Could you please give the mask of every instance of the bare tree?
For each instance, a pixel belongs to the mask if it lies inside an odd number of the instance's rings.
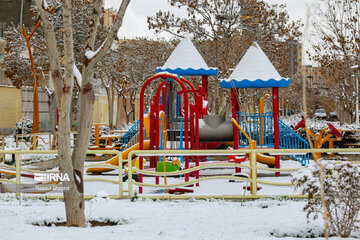
[[[154,74],[156,67],[162,66],[171,53],[174,47],[171,43],[161,40],[151,40],[144,38],[138,38],[136,39],[126,39],[122,40],[118,50],[119,52],[123,53],[124,63],[124,74],[119,86],[117,87],[119,96],[123,99],[123,107],[125,111],[127,122],[128,123],[135,120],[135,100],[136,94],[140,93],[141,87],[145,80]],[[150,86],[150,91],[154,90]]]
[[[109,51],[107,55],[101,60],[97,66],[96,71],[96,75],[101,79],[102,85],[105,89],[107,94],[109,110],[108,112],[109,116],[109,126],[111,130],[117,127],[116,124],[118,122],[116,119],[114,123],[114,113],[117,113],[117,117],[119,117],[118,109],[114,109],[115,103],[115,98],[118,94],[117,93],[117,87],[122,84],[124,76],[123,76],[125,69],[123,54],[120,50],[119,51],[116,49]]]
[[[289,18],[285,5],[269,5],[263,1],[253,0],[213,0],[209,1],[203,0],[199,1],[189,0],[167,0],[172,5],[180,8],[184,8],[188,11],[188,16],[183,18],[177,17],[169,12],[165,12],[159,11],[154,17],[148,17],[148,24],[150,29],[155,29],[157,32],[164,31],[177,35],[185,33],[193,34],[203,56],[210,66],[215,66],[219,68],[219,78],[225,78],[229,76],[230,70],[236,66],[242,56],[253,41],[257,41],[272,60],[277,62],[276,66],[282,68],[278,70],[286,71],[290,64],[283,63],[288,58],[286,57],[287,40],[297,39],[301,35],[299,28],[301,25],[299,21],[294,22],[290,22]],[[228,108],[226,99],[228,98],[226,92],[220,92],[218,77],[210,78],[209,98],[211,101],[209,104],[210,109],[217,113],[224,113]]]
[[[50,63],[50,69],[53,81],[57,103],[59,110],[59,136],[58,140],[59,144],[59,164],[62,173],[69,176],[71,182],[66,182],[64,186],[70,189],[64,192],[64,199],[66,211],[67,225],[85,227],[84,200],[84,183],[83,181],[84,161],[90,137],[93,107],[95,98],[94,94],[93,81],[94,70],[96,65],[105,55],[110,48],[113,41],[116,37],[118,30],[122,24],[124,15],[130,0],[123,0],[117,14],[116,19],[105,40],[97,49],[95,45],[103,1],[101,0],[94,1],[92,8],[92,17],[89,23],[88,33],[86,39],[85,49],[82,62],[81,77],[77,76],[77,78],[81,78],[80,101],[80,120],[78,137],[72,154],[71,155],[70,136],[70,130],[71,128],[69,119],[71,110],[71,99],[74,82],[74,68],[76,68],[75,62],[72,14],[72,1],[68,0],[62,0],[62,6],[63,30],[61,35],[56,35],[54,29],[54,24],[53,19],[49,12],[47,2],[42,0],[34,0],[39,9]],[[62,68],[59,48],[57,44],[56,38],[62,38],[64,45],[64,68]]]
[[[360,9],[360,2],[356,0],[321,0],[318,6],[314,7],[312,22],[314,30],[311,36],[311,43],[312,48],[308,53],[311,59],[321,66],[323,73],[326,78],[332,95],[338,109],[339,118],[341,123],[350,123],[354,120],[355,98],[355,81],[353,81],[351,66],[359,63],[360,59],[360,28],[358,16]]]

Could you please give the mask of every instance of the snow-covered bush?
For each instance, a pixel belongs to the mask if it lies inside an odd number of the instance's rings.
[[[344,237],[348,237],[354,229],[360,209],[360,167],[348,161],[339,163],[332,161],[327,162],[321,161],[323,166],[324,184],[324,190],[325,194],[324,198],[326,207],[329,213],[330,229],[333,235]],[[318,164],[314,164],[294,174],[292,181],[296,184],[296,188],[302,189],[303,193],[308,195],[308,201],[304,208],[307,213],[308,220],[312,218],[315,220],[323,211],[320,195],[319,168]]]
[[[23,117],[20,121],[16,123],[15,131],[14,133],[15,135],[20,134],[28,134],[32,132],[32,129],[33,123],[32,119],[26,118],[28,117]]]

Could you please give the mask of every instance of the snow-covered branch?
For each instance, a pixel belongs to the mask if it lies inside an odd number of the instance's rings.
[[[74,76],[76,80],[77,86],[80,88],[82,84],[82,76],[79,70],[75,64],[75,62],[73,68],[74,72]]]
[[[88,60],[92,66],[93,66],[102,59],[110,48],[111,48],[113,41],[116,37],[119,29],[122,25],[123,19],[124,16],[130,0],[123,0],[117,14],[116,19],[114,23],[109,32],[108,36],[100,48],[96,50],[94,55],[89,59],[88,57]],[[88,53],[89,56],[92,53],[88,51],[92,49],[85,49]]]

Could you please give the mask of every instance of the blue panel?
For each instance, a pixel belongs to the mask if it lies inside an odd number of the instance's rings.
[[[217,68],[213,68],[203,69],[204,68],[196,69],[191,68],[185,69],[179,68],[173,69],[167,68],[163,68],[159,67],[161,68],[156,68],[156,71],[157,73],[165,71],[173,74],[177,74],[187,76],[202,76],[204,75],[209,76],[213,76],[218,74],[218,70]]]
[[[277,80],[273,79],[265,80],[258,79],[254,81],[252,81],[245,79],[240,81],[233,79],[231,81],[221,80],[219,85],[223,88],[262,88],[281,87],[288,87],[290,84],[290,79],[286,79],[282,78],[281,80]]]

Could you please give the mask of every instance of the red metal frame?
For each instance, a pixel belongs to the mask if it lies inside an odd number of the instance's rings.
[[[232,88],[231,90],[231,94],[232,110],[232,118],[233,118],[237,120],[237,113],[239,106],[238,107],[238,102],[236,98],[236,94],[235,93],[236,89]],[[234,123],[233,125],[233,129],[234,143],[234,149],[238,149],[239,139],[238,130]],[[236,174],[237,173],[241,172],[241,168],[237,167],[235,169]]]
[[[207,100],[208,98],[208,76],[203,75],[202,78],[202,84],[204,92],[204,99]]]
[[[150,149],[154,149],[155,143],[155,136],[154,126],[155,115],[154,117],[155,110],[155,106],[156,98],[154,95],[153,100],[153,101],[150,105],[150,110],[149,114],[150,118],[150,127],[149,131],[150,145]],[[154,157],[150,157],[150,166],[151,168],[155,167],[156,169],[155,159]]]
[[[278,87],[274,87],[272,88],[273,102],[273,110],[274,128],[274,139],[275,149],[279,149],[279,124],[278,120],[279,116],[279,91]],[[275,155],[275,168],[280,168],[280,157],[279,155]],[[276,176],[280,176],[280,172],[276,172],[275,174]]]
[[[188,96],[186,87],[182,80],[175,76],[176,75],[165,73],[159,73],[149,78],[144,84],[141,89],[140,96],[140,103],[139,136],[139,149],[143,151],[144,144],[143,146],[144,136],[144,99],[145,91],[148,85],[153,81],[160,78],[165,79],[169,78],[174,80],[175,81],[180,85],[184,92],[184,106],[188,106]],[[188,107],[186,107],[185,109],[184,107],[185,129],[185,137],[184,141],[185,149],[188,150],[189,148],[189,134],[188,130],[189,128],[187,118],[188,120]],[[143,159],[144,158],[140,157],[139,164],[139,168],[143,170]],[[186,157],[185,168],[189,168],[189,159],[190,158]],[[143,175],[139,173],[139,181],[143,183]],[[189,181],[189,174],[185,174],[185,181]],[[139,187],[139,193],[142,193],[142,187]]]

